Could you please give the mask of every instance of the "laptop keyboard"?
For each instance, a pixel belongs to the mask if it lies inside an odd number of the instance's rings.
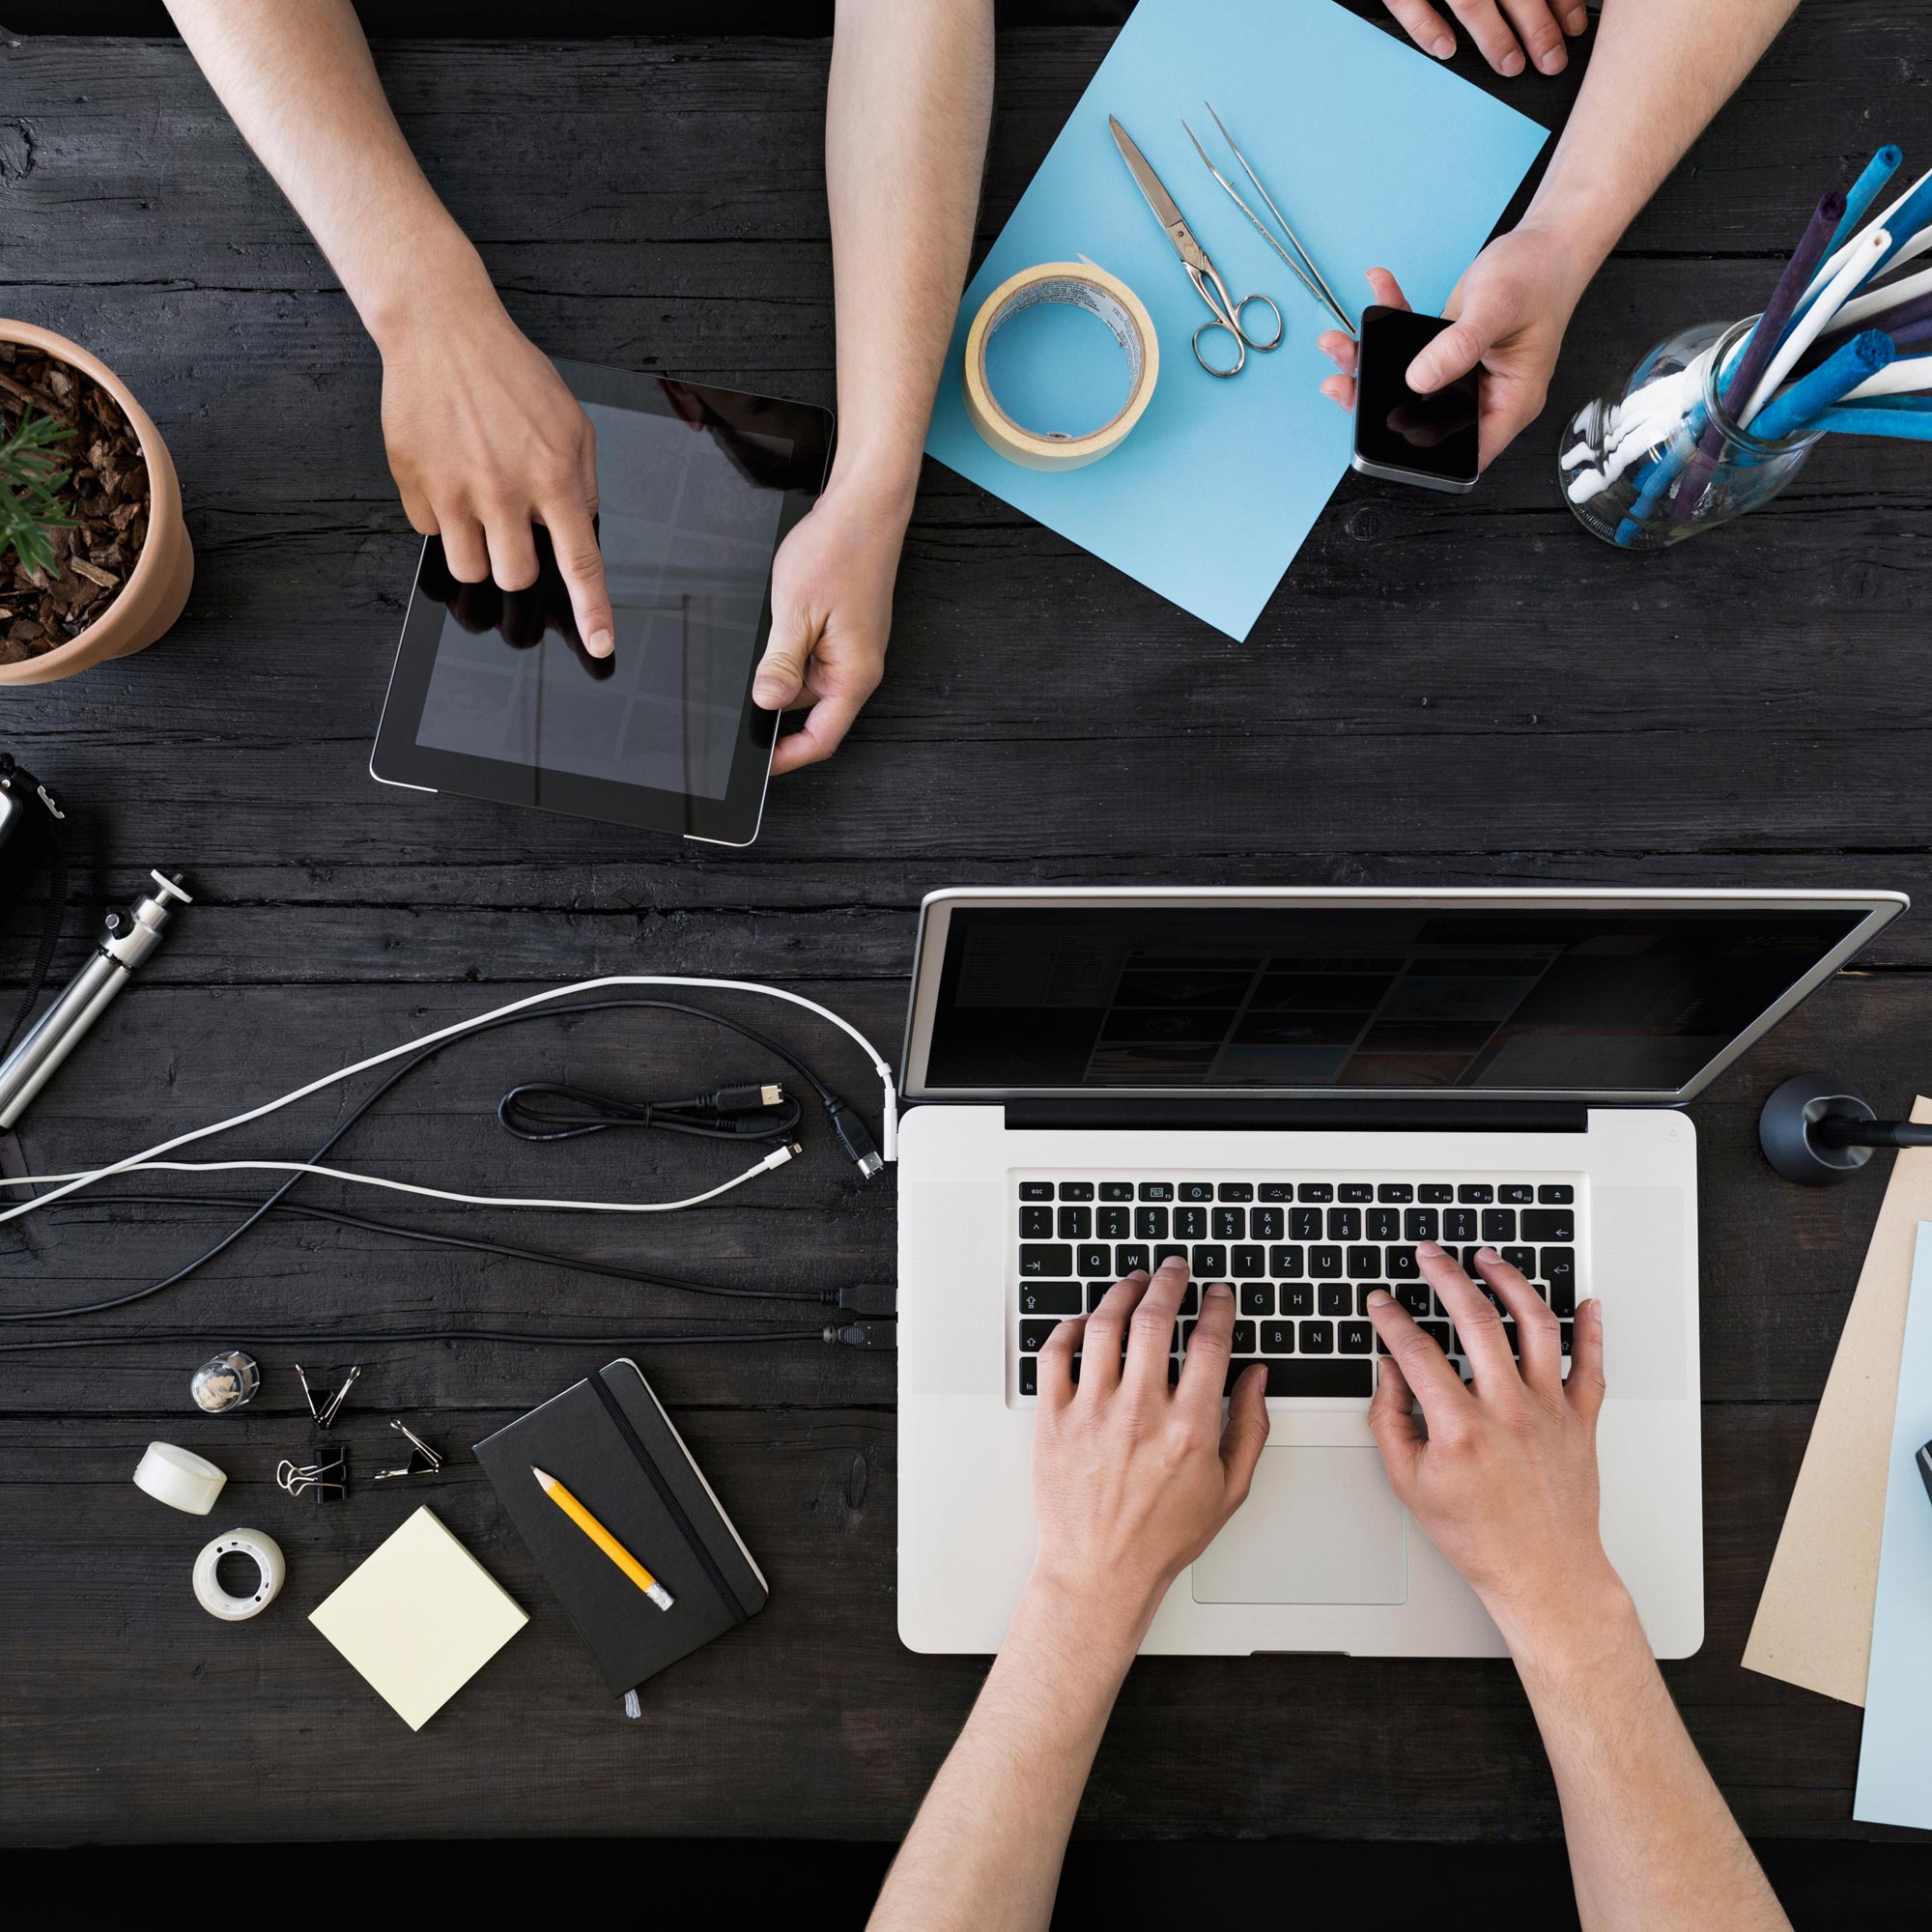
[[[1577,1293],[1579,1183],[1492,1174],[1399,1180],[1347,1176],[1288,1179],[1163,1179],[1136,1175],[1126,1178],[1015,1177],[1017,1394],[1037,1394],[1037,1354],[1062,1319],[1091,1311],[1117,1279],[1178,1254],[1190,1264],[1169,1377],[1177,1378],[1206,1282],[1228,1281],[1236,1291],[1236,1316],[1227,1386],[1256,1361],[1267,1365],[1269,1397],[1368,1398],[1374,1391],[1376,1355],[1384,1352],[1366,1316],[1367,1296],[1378,1287],[1393,1294],[1467,1375],[1459,1336],[1421,1273],[1412,1248],[1422,1239],[1441,1242],[1500,1309],[1473,1266],[1478,1247],[1493,1246],[1527,1277],[1561,1321],[1562,1350],[1569,1357]],[[1505,1316],[1504,1328],[1516,1352],[1516,1324]]]

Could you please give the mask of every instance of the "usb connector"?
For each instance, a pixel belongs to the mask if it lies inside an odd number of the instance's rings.
[[[835,1096],[824,1103],[838,1144],[857,1167],[863,1179],[868,1180],[875,1177],[884,1166],[883,1158],[860,1117],[845,1103]]]

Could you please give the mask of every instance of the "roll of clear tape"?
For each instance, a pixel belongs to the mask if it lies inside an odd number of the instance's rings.
[[[192,1574],[193,1590],[202,1607],[222,1621],[242,1621],[254,1616],[274,1600],[286,1577],[285,1560],[277,1543],[266,1533],[252,1528],[238,1528],[211,1541],[198,1554]],[[252,1591],[241,1596],[230,1595],[217,1580],[219,1560],[232,1553],[255,1562],[259,1577]]]
[[[207,1515],[227,1481],[225,1472],[206,1459],[172,1444],[156,1440],[149,1443],[133,1476],[136,1487],[156,1499],[185,1513]]]
[[[1150,315],[1137,296],[1117,277],[1088,263],[1049,263],[1022,270],[996,288],[981,306],[969,330],[962,366],[962,385],[967,415],[980,435],[995,452],[1014,463],[1034,469],[1053,471],[1082,468],[1109,454],[1132,431],[1152,397],[1158,371],[1158,346]],[[1103,322],[1127,359],[1129,392],[1121,410],[1101,427],[1079,436],[1033,431],[1010,418],[993,396],[985,367],[989,338],[1014,315],[1045,301],[1084,308]]]

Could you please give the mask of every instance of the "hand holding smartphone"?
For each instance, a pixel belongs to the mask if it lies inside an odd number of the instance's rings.
[[[1408,388],[1406,374],[1415,356],[1434,337],[1453,325],[1447,320],[1380,304],[1363,310],[1359,325],[1352,468],[1365,475],[1461,495],[1473,489],[1479,475],[1478,374],[1474,369],[1429,395]]]

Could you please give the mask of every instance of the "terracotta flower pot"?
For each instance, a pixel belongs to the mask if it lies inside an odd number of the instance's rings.
[[[97,383],[121,408],[139,444],[150,482],[149,530],[132,573],[99,617],[77,636],[48,651],[19,663],[0,665],[0,686],[23,686],[58,680],[101,662],[137,652],[160,639],[181,615],[193,581],[193,554],[184,521],[178,479],[167,449],[156,426],[123,382],[98,358],[63,336],[33,325],[0,320],[0,339],[39,350]]]

